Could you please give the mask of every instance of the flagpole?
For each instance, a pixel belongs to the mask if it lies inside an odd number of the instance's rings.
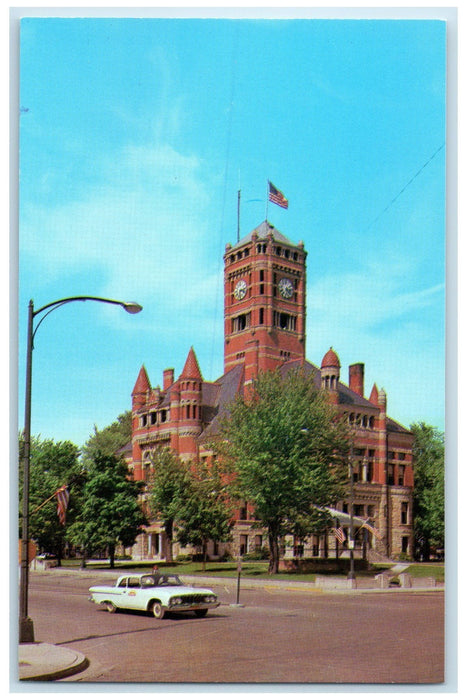
[[[38,506],[31,511],[30,510],[30,515],[32,515],[34,514],[50,501],[56,497],[56,492],[53,494],[48,498],[44,501]]]
[[[240,207],[241,191],[239,188],[238,192],[237,211],[237,244],[240,240]]]
[[[269,193],[269,180],[267,180],[267,184],[266,201],[266,212],[265,219],[267,223],[268,217],[268,211]]]

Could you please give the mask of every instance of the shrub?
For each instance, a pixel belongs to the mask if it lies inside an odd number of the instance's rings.
[[[246,553],[243,557],[243,561],[260,561],[269,559],[269,550],[267,547],[263,547],[251,551]]]

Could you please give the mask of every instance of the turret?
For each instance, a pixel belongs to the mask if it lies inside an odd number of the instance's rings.
[[[335,351],[331,347],[324,356],[321,365],[321,387],[329,392],[329,397],[331,402],[337,404],[338,402],[338,396],[337,389],[340,376],[340,361]]]
[[[139,374],[132,392],[132,406],[134,411],[137,410],[146,404],[149,393],[151,388],[148,376],[145,368],[143,364],[140,370]]]

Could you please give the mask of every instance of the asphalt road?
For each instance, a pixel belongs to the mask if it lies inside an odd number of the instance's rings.
[[[236,582],[213,588],[223,604],[204,619],[195,618],[192,614],[159,620],[140,612],[120,612],[112,616],[87,600],[87,588],[97,582],[91,573],[84,575],[56,574],[33,574],[30,579],[29,615],[33,618],[36,641],[62,645],[85,654],[91,662],[87,670],[62,682],[187,683],[370,683],[374,684],[439,683],[443,681],[444,653],[444,593],[406,593],[400,592],[330,595],[319,593],[271,589],[240,589],[240,606],[236,606]]]

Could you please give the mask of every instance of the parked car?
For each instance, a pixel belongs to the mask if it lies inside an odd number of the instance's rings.
[[[114,585],[110,586],[100,585],[94,586],[89,589],[91,601],[99,605],[104,605],[109,612],[113,613],[120,609],[127,609],[147,611],[152,613],[158,619],[162,619],[168,611],[178,613],[193,611],[197,617],[204,617],[209,609],[216,608],[220,604],[215,594],[209,588],[198,588],[184,585],[177,575],[159,573],[155,572],[151,574],[127,575],[120,576]]]

